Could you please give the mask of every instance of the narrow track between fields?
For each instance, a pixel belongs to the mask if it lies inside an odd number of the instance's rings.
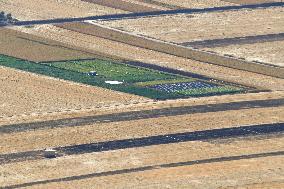
[[[13,26],[27,26],[31,25],[52,24],[57,24],[71,22],[80,22],[90,20],[105,20],[126,19],[135,19],[141,17],[149,17],[167,15],[185,14],[202,13],[216,12],[225,11],[237,10],[248,9],[271,8],[274,7],[284,7],[284,2],[275,2],[271,3],[254,4],[244,5],[231,6],[217,7],[208,8],[194,9],[188,9],[168,10],[145,12],[134,13],[120,14],[105,15],[95,16],[81,17],[73,18],[65,18],[51,19],[43,20],[23,21],[19,21],[13,24],[9,25],[10,27]],[[4,25],[0,25],[0,27],[6,26]]]

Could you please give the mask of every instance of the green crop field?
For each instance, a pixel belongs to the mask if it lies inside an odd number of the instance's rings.
[[[101,60],[91,60],[93,61],[87,60],[89,61],[80,61],[60,62],[56,62],[49,65],[59,68],[62,68],[68,70],[75,71],[83,73],[88,73],[91,71],[96,71],[98,74],[98,76],[107,80],[112,80],[123,81],[127,83],[142,82],[146,81],[161,80],[176,79],[183,78],[180,76],[172,75],[148,69],[131,66],[124,64],[114,63],[109,61]]]
[[[238,93],[242,91],[243,91],[243,89],[235,87],[227,86],[218,86],[220,87],[208,88],[194,89],[179,91],[178,93],[183,95],[190,96],[210,96],[225,93],[225,94],[234,93]]]
[[[107,60],[94,59],[93,60],[66,61],[46,63],[36,63],[3,55],[0,55],[0,65],[21,70],[35,73],[57,78],[105,88],[137,95],[143,96],[154,99],[170,99],[190,97],[207,96],[243,92],[244,89],[227,85],[206,82],[198,79],[162,72],[146,68],[132,66],[119,62],[114,62]],[[105,82],[107,81],[113,81],[122,82],[119,84],[110,84]],[[198,85],[198,87],[188,88],[183,87]],[[96,75],[90,75],[89,72],[96,72]]]

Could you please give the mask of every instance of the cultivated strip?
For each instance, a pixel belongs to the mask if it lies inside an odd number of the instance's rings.
[[[102,172],[98,173],[94,173],[83,175],[73,176],[62,178],[38,181],[27,183],[2,187],[0,188],[11,189],[20,188],[24,187],[28,187],[36,185],[52,183],[65,182],[79,180],[88,179],[90,178],[101,177],[117,175],[131,173],[148,171],[160,169],[172,168],[177,167],[188,166],[206,164],[222,162],[227,162],[231,161],[244,160],[254,159],[268,157],[282,156],[284,155],[284,151],[279,151],[275,152],[261,153],[255,154],[251,154],[236,156],[221,157],[219,158],[203,159],[199,160],[182,162],[165,164],[148,166],[126,169],[110,171]]]
[[[87,2],[96,4],[109,7],[126,11],[133,12],[145,12],[158,11],[161,9],[157,9],[152,7],[145,6],[138,4],[133,3],[120,0],[82,0]]]
[[[247,101],[218,104],[203,105],[193,106],[177,107],[160,109],[139,111],[130,112],[126,112],[114,114],[103,115],[83,117],[63,119],[48,121],[30,123],[16,124],[8,125],[4,125],[0,127],[0,134],[20,132],[41,129],[45,129],[65,127],[73,127],[78,126],[89,125],[97,123],[105,123],[134,120],[154,118],[169,116],[173,116],[189,114],[200,113],[215,112],[222,111],[235,110],[255,108],[274,107],[279,107],[284,105],[284,99],[283,98],[279,99],[260,100],[252,101]]]
[[[218,39],[199,41],[182,43],[182,45],[186,46],[197,47],[195,48],[216,47],[220,47],[232,45],[238,44],[237,45],[245,44],[262,43],[267,42],[280,41],[284,40],[284,33],[277,33],[279,34],[274,34],[260,35],[254,36],[238,37],[230,38]]]
[[[183,7],[175,5],[162,2],[154,0],[137,0],[143,2],[144,2],[146,3],[155,5],[163,7],[170,9],[185,9],[185,7]]]
[[[284,2],[276,2],[274,3],[253,4],[249,5],[232,6],[218,7],[209,8],[195,9],[186,9],[172,10],[168,10],[149,12],[136,13],[120,14],[105,15],[99,16],[77,17],[79,18],[63,18],[51,19],[41,20],[25,21],[21,21],[17,22],[9,26],[27,26],[31,25],[50,24],[57,24],[71,22],[79,22],[91,20],[95,21],[96,20],[104,20],[125,19],[135,19],[141,17],[149,17],[167,15],[186,14],[201,13],[216,12],[233,10],[252,9],[266,8],[277,7],[282,7],[284,6]]]
[[[132,148],[142,147],[155,145],[168,144],[192,141],[199,141],[232,138],[250,136],[265,135],[275,133],[283,133],[284,129],[284,123],[275,123],[273,124],[267,124],[247,126],[243,126],[231,128],[217,129],[201,131],[173,134],[164,135],[129,139],[113,141],[102,142],[96,143],[84,144],[69,146],[54,148],[58,153],[58,156],[74,155],[81,154],[107,151],[123,149]],[[4,164],[25,161],[30,160],[34,160],[43,159],[44,150],[38,150],[34,151],[21,152],[17,153],[5,154],[0,155],[0,164]]]

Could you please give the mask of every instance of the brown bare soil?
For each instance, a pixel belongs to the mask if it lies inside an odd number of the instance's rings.
[[[184,58],[174,56],[159,52],[133,46],[118,42],[116,42],[94,36],[95,33],[92,34],[92,26],[86,28],[82,25],[80,23],[69,26],[62,26],[71,30],[73,26],[75,31],[72,31],[48,25],[44,26],[40,26],[33,28],[13,28],[23,32],[55,40],[87,50],[90,52],[101,52],[105,54],[109,54],[129,60],[135,60],[158,65],[191,72],[200,74],[219,79],[264,89],[279,90],[284,90],[284,80],[263,75],[239,70],[204,63]]]
[[[91,3],[84,2],[80,0],[24,0],[26,1],[18,0],[6,0],[4,1],[0,1],[1,10],[12,14],[16,18],[20,20],[25,20],[48,19],[56,18],[73,17],[78,17],[96,15],[114,14],[119,13],[124,13],[125,11],[120,10]]]
[[[40,112],[52,112],[69,109],[73,109],[85,107],[92,107],[103,104],[122,103],[124,102],[145,100],[145,98],[127,94],[96,87],[92,87],[55,79],[51,78],[14,70],[1,67],[0,70],[0,86],[1,92],[0,105],[0,116],[3,117],[21,114],[28,114]]]
[[[142,2],[146,3],[150,5],[154,5],[164,7],[166,9],[184,9],[184,7],[179,6],[171,4],[169,4],[167,3],[154,0],[133,0],[137,2]]]
[[[213,7],[224,6],[233,5],[233,3],[227,2],[220,0],[183,0],[175,0],[177,1],[169,0],[138,0],[141,1],[158,4],[159,3],[163,4],[167,4],[169,8],[171,6],[176,9],[181,8],[200,8]]]
[[[1,140],[0,151],[0,188],[53,188],[71,189],[112,188],[122,189],[129,188],[194,188],[198,189],[243,188],[284,188],[284,136],[280,124],[284,122],[284,107],[279,99],[284,99],[284,79],[277,78],[196,61],[118,42],[96,36],[96,31],[91,24],[74,23],[55,26],[14,27],[10,29],[0,29],[0,53],[34,61],[41,61],[101,57],[138,61],[195,73],[218,79],[272,91],[266,92],[161,101],[157,101],[137,96],[24,72],[0,66],[0,136]],[[179,42],[241,36],[283,32],[283,8],[242,11],[228,11],[215,13],[158,17],[109,22],[112,27],[161,39]],[[85,2],[90,0],[40,0],[30,1],[10,0],[0,1],[0,7],[21,19],[39,19],[125,13],[121,9],[136,12],[153,9],[175,9],[181,7],[194,8],[233,5],[227,1],[215,0],[118,0],[124,3],[112,0],[96,1],[107,6]],[[221,54],[228,53],[253,60],[253,55],[267,62],[276,62],[276,58],[282,60],[281,55],[283,43],[274,42],[235,46],[229,49],[223,47],[203,49],[217,52]],[[43,157],[40,150],[62,146],[61,157],[48,159]],[[195,132],[209,133],[193,136],[192,141],[167,135],[171,134]],[[273,99],[274,107],[253,106],[245,101],[267,100]],[[277,123],[278,132],[270,126],[261,125],[253,127],[264,129],[260,133],[252,131],[250,125]],[[187,114],[172,113],[172,107],[186,107]],[[102,116],[97,121],[93,116],[118,113],[132,112],[121,116]],[[213,130],[225,128],[231,130],[224,136]],[[145,112],[135,113],[133,111],[154,110],[153,117]],[[222,103],[241,102],[239,106],[235,104],[231,107]],[[255,0],[242,0],[237,3],[255,3]],[[104,142],[105,146],[95,145],[79,145]],[[138,146],[137,138],[150,137],[145,139]],[[48,125],[34,122],[49,120]],[[239,136],[243,131],[252,134]],[[65,118],[77,118],[65,120],[57,120]],[[125,143],[119,140],[128,139]],[[200,108],[196,105],[205,105]],[[258,2],[269,2],[262,0]],[[237,136],[233,134],[236,130]]]
[[[37,62],[46,61],[64,60],[77,59],[94,58],[95,56],[94,54],[86,53],[82,51],[69,47],[61,43],[54,41],[34,36],[13,30],[2,28],[0,28],[0,36],[1,34],[0,43],[0,54],[2,54],[23,59]]]
[[[168,168],[163,168],[159,166],[164,164],[193,161],[212,158],[236,156],[248,154],[255,154],[265,152],[273,152],[283,150],[283,137],[281,138],[271,138],[256,140],[247,140],[243,139],[227,142],[214,144],[214,143],[194,141],[175,144],[171,144],[128,149],[64,157],[48,160],[27,161],[23,162],[4,165],[0,165],[0,167],[5,179],[0,180],[1,186],[32,182],[57,178],[64,178],[76,175],[84,175],[92,173],[96,173],[150,166],[156,166],[151,170],[147,170],[130,173],[125,173],[78,179],[74,178],[74,180],[61,182],[49,183],[43,186],[37,185],[27,188],[60,188],[64,187],[71,188],[92,188],[95,186],[99,188],[113,188],[113,186],[121,188],[131,188],[141,186],[153,188],[155,182],[160,186],[173,186],[173,188],[180,188],[177,186],[196,186],[193,188],[215,188],[229,186],[237,186],[264,182],[281,181],[283,168],[283,156],[262,158],[248,159],[235,161],[208,163],[197,165],[187,165]]]
[[[100,5],[113,8],[122,10],[132,12],[144,12],[157,11],[162,9],[160,9],[154,8],[150,6],[148,6],[135,2],[119,0],[83,0],[83,1]]]
[[[132,3],[133,4],[137,5],[141,5],[145,6],[150,7],[161,10],[166,10],[174,8],[172,7],[167,6],[167,4],[159,3],[160,2],[154,3],[157,1],[153,0],[123,0],[123,1]]]
[[[175,107],[192,106],[206,104],[213,104],[224,103],[245,101],[258,100],[278,99],[284,98],[283,92],[263,92],[261,93],[257,93],[241,94],[231,95],[215,96],[199,98],[181,99],[176,100],[158,101],[147,100],[140,103],[133,102],[119,103],[114,103],[110,105],[101,105],[94,107],[87,108],[85,107],[73,109],[63,110],[59,110],[55,112],[45,113],[18,114],[11,117],[4,117],[0,119],[0,125],[5,125],[21,123],[25,123],[39,121],[43,121],[77,117],[92,116],[97,115],[101,115],[124,112],[133,111],[150,110],[155,109]]]
[[[207,189],[218,188],[226,186],[235,186],[237,189],[239,185],[244,185],[262,182],[263,183],[274,181],[279,183],[283,186],[282,172],[284,160],[283,162],[283,157],[267,157],[249,160],[244,160],[214,163],[209,165],[207,164],[169,168],[157,168],[153,170],[122,174],[117,175],[84,179],[66,182],[48,183],[28,188],[35,188],[39,189],[44,188],[54,188],[54,187],[75,189],[79,187],[90,188],[96,186],[99,188],[110,188],[115,185],[117,189],[128,188],[134,188],[135,186],[139,186],[139,188],[150,188],[157,189],[166,187],[171,188],[184,189],[188,188]]]
[[[278,8],[256,9],[248,11],[247,10],[218,12],[203,14],[185,14],[154,17],[148,17],[136,19],[128,19],[109,21],[104,21],[98,22],[104,25],[136,34],[147,36],[158,39],[177,43],[215,39],[221,39],[226,38],[239,37],[280,33],[284,30],[284,15],[283,8]]]
[[[32,131],[18,133],[2,134],[1,137],[2,142],[9,145],[0,147],[0,154],[6,154],[15,152],[28,151],[35,149],[43,149],[53,147],[67,146],[97,142],[102,142],[127,139],[179,133],[200,131],[216,129],[228,128],[246,125],[250,125],[271,123],[284,122],[284,107],[277,108],[266,108],[243,110],[225,111],[221,112],[201,113],[189,115],[174,116],[146,119],[108,123],[97,123],[93,125],[85,125],[77,127],[70,127]]]
[[[222,1],[229,2],[239,4],[251,4],[264,3],[275,2],[279,2],[282,0],[224,0]]]
[[[240,189],[269,189],[271,188],[276,189],[282,189],[284,186],[284,182],[282,181],[276,182],[278,181],[272,182],[268,182],[270,181],[263,183],[258,183],[248,184],[236,187],[237,186],[221,187],[219,188],[222,189],[237,189],[235,188]]]
[[[59,110],[55,112],[45,113],[17,114],[12,117],[2,117],[0,120],[0,125],[4,125],[42,121],[61,119],[67,118],[100,115],[133,111],[150,110],[155,109],[175,107],[192,106],[206,104],[213,104],[224,103],[245,101],[275,99],[284,98],[283,92],[264,92],[260,93],[240,94],[233,95],[213,96],[209,97],[197,98],[184,99],[161,101],[156,101],[148,100],[138,103],[134,102],[118,103],[114,103],[110,105],[101,105],[94,107],[87,108],[85,107],[73,109],[63,110]]]
[[[224,55],[224,54],[228,55],[232,55],[236,57],[244,58],[249,61],[257,61],[279,66],[284,67],[284,41],[273,41],[275,42],[270,42],[258,43],[248,44],[232,45],[221,47],[207,48],[203,48],[203,50],[216,52],[219,54]]]

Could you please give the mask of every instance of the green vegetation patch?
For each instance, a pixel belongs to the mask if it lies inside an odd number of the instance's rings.
[[[202,88],[186,90],[182,90],[177,92],[179,94],[189,96],[208,96],[220,94],[226,94],[242,92],[243,90],[243,89],[235,87],[229,86],[217,86],[219,87],[207,88]]]
[[[189,78],[180,78],[182,79],[164,80],[156,80],[152,81],[142,82],[135,83],[135,85],[140,86],[150,86],[162,84],[167,84],[176,83],[187,82],[194,81],[197,79]]]
[[[232,93],[236,93],[244,91],[243,89],[227,85],[214,84],[209,82],[205,82],[198,79],[172,74],[162,72],[145,68],[132,66],[118,62],[114,62],[107,60],[98,60],[66,61],[47,63],[49,64],[41,64],[15,58],[3,55],[0,55],[0,65],[25,71],[71,81],[118,91],[142,96],[154,99],[174,99],[179,98],[204,96],[225,94]],[[190,85],[194,84],[201,88],[179,88],[185,84]],[[106,81],[119,81],[123,83],[117,85],[106,83]],[[88,74],[94,72],[97,74]],[[213,86],[207,88],[205,86]]]
[[[107,80],[111,80],[122,81],[126,83],[131,83],[148,81],[159,80],[177,79],[183,77],[170,74],[160,72],[153,70],[126,65],[127,64],[115,63],[104,60],[90,60],[86,61],[80,61],[60,62],[56,62],[49,65],[55,67],[77,72],[84,73],[88,73],[94,70],[98,75],[98,77]]]

